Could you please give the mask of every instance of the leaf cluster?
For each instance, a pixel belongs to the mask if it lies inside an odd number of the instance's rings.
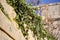
[[[37,16],[34,11],[31,7],[33,7],[31,5],[27,5],[24,0],[6,0],[8,4],[12,6],[14,9],[14,10],[16,13],[17,14],[15,18],[16,22],[18,23],[19,27],[21,30],[25,38],[25,36],[28,36],[28,31],[30,28],[31,32],[32,30],[35,37],[36,35],[37,39],[37,40],[41,40],[41,38],[45,40],[44,38],[47,38],[49,40],[54,40],[54,37],[52,35],[48,34],[49,33],[45,31],[47,30],[45,30],[41,21],[42,17],[41,16]],[[26,28],[25,26],[26,24]],[[25,24],[25,25],[24,26],[24,24]]]

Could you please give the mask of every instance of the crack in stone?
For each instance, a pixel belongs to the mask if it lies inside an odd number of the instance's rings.
[[[15,40],[12,36],[3,29],[0,27],[1,32],[2,31],[10,37],[11,39]]]

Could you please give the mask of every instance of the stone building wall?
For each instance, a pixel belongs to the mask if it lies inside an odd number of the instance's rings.
[[[24,36],[23,35],[22,33],[21,30],[18,30],[18,26],[17,23],[13,20],[15,17],[16,16],[16,13],[13,11],[14,9],[11,6],[7,4],[6,0],[0,0],[0,7],[2,5],[4,7],[4,12],[0,9],[0,40],[25,40]],[[8,17],[4,14],[4,12],[8,15]],[[9,17],[9,18],[8,17]],[[10,19],[9,19],[10,18]]]
[[[45,23],[45,27],[49,33],[50,33],[55,36],[57,40],[60,40],[60,3],[56,3],[54,4],[48,4],[43,7],[42,8],[42,15],[43,15],[45,19],[44,18],[43,23]]]

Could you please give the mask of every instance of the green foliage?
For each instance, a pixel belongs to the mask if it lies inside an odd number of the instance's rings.
[[[28,36],[28,31],[29,29],[33,31],[35,37],[36,36],[37,36],[37,40],[41,40],[41,38],[45,40],[44,38],[47,38],[49,40],[54,40],[54,37],[52,35],[48,34],[49,33],[45,31],[47,30],[45,30],[41,21],[42,17],[41,16],[37,16],[34,12],[34,11],[31,7],[33,6],[28,5],[23,1],[25,0],[7,0],[7,3],[13,7],[15,12],[16,12],[17,15],[16,15],[15,19],[19,26],[19,27],[21,30],[25,38],[25,36]],[[25,27],[24,24],[28,25]],[[27,40],[28,40],[28,39],[27,38]]]

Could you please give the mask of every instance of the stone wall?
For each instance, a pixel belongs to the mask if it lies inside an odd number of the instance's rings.
[[[17,24],[13,19],[15,18],[16,14],[13,10],[13,8],[9,5],[7,4],[6,0],[0,0],[1,5],[4,7],[4,11],[3,13],[2,10],[0,8],[0,40],[25,40],[25,39],[21,31],[22,30],[18,30],[18,25]],[[8,19],[8,18],[4,13],[5,12],[9,17],[11,19]]]
[[[42,13],[45,19],[43,21],[44,25],[45,23],[45,28],[46,28],[48,32],[55,36],[57,40],[60,40],[60,3],[54,3],[57,5],[52,4],[48,4],[43,7],[42,8]]]

